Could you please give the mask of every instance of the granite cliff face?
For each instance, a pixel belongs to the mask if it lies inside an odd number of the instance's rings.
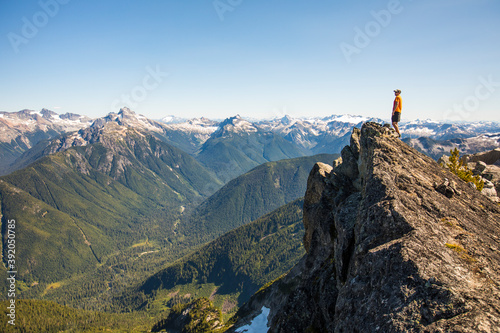
[[[397,139],[391,129],[374,123],[365,123],[362,128],[353,130],[350,145],[342,149],[342,158],[329,165],[317,163],[310,174],[304,204],[305,246],[307,253],[298,265],[285,276],[260,290],[239,312],[235,328],[248,324],[265,307],[271,309],[268,318],[269,332],[500,332],[500,207],[431,159]]]

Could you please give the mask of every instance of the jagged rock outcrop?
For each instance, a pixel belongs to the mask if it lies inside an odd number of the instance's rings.
[[[397,139],[391,129],[374,123],[365,123],[361,130],[354,129],[350,144],[342,152],[342,160],[334,161],[334,167],[318,163],[311,172],[304,201],[305,246],[307,253],[300,263],[285,276],[260,290],[238,313],[235,328],[247,324],[265,307],[271,309],[268,318],[269,332],[500,332],[500,207],[431,159]],[[452,188],[451,196],[439,190],[439,185]]]
[[[485,164],[494,165],[492,164],[499,165],[500,167],[500,148],[497,148],[490,151],[488,151],[471,155],[465,155],[464,158],[467,163],[472,162],[484,162]]]

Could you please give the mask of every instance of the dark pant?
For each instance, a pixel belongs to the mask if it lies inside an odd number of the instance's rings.
[[[391,119],[393,123],[396,122],[396,123],[400,122],[401,117],[401,113],[399,112],[394,112],[394,116],[393,114]]]

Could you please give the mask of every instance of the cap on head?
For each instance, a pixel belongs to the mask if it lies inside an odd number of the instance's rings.
[[[401,93],[401,90],[399,89],[394,90],[395,93]]]

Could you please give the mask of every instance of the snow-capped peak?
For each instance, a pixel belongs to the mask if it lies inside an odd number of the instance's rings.
[[[175,124],[182,123],[188,121],[188,120],[184,118],[180,118],[173,115],[168,115],[170,116],[166,116],[162,118],[161,117],[161,122],[168,124]]]
[[[122,107],[118,113],[111,112],[107,116],[102,118],[96,119],[92,125],[92,127],[102,127],[106,125],[106,123],[112,122],[116,123],[121,126],[124,126],[142,130],[146,130],[156,132],[163,132],[164,130],[163,126],[159,123],[155,121],[148,119],[144,115],[138,114],[126,107]]]
[[[245,132],[248,133],[253,132],[257,132],[258,128],[252,123],[242,118],[238,115],[234,116],[235,117],[228,118],[219,124],[219,128],[216,132],[216,135],[223,136],[227,135],[229,133],[241,133]]]
[[[197,118],[186,120],[182,122],[174,122],[166,124],[165,123],[165,127],[171,130],[184,132],[186,133],[195,135],[198,138],[204,141],[213,133],[219,128],[219,122],[215,121],[203,117],[201,118]]]
[[[281,118],[280,123],[281,121],[281,124],[285,125],[289,125],[293,123],[294,121],[295,123],[295,119],[288,115],[285,115],[285,116]]]
[[[333,121],[346,123],[353,124],[358,124],[364,122],[369,121],[371,118],[358,115],[352,115],[347,114],[343,115],[334,115],[328,118],[327,118],[329,122]]]

